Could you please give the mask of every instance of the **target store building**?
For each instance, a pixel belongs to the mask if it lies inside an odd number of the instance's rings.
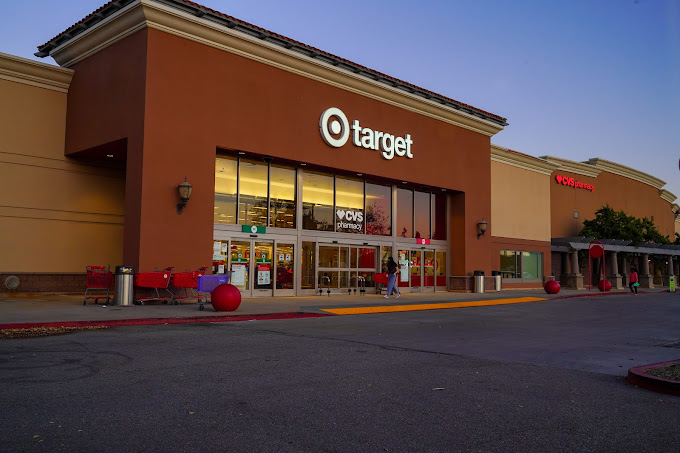
[[[0,276],[17,275],[21,281],[19,291],[80,291],[86,265],[129,265],[142,272],[172,266],[180,270],[209,266],[213,273],[229,272],[244,297],[306,295],[372,287],[390,255],[402,265],[401,292],[471,290],[473,272],[501,270],[501,257],[520,252],[525,269],[508,279],[506,287],[539,287],[551,272],[551,182],[560,163],[522,155],[491,144],[491,138],[508,125],[505,118],[405,82],[186,0],[114,0],[39,47],[36,55],[55,59],[58,67],[2,54],[0,58],[0,90],[5,98],[2,154],[7,162],[1,180],[17,195],[3,206],[1,221],[4,256],[0,265]],[[671,197],[666,194],[668,228],[675,229]],[[192,186],[188,200],[181,201],[177,186]],[[521,174],[523,184],[506,184]]]

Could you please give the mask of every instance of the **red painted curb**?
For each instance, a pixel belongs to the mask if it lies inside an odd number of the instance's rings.
[[[651,390],[676,396],[680,396],[680,382],[667,379],[646,374],[646,371],[652,369],[664,366],[680,364],[680,360],[676,360],[672,361],[664,362],[635,367],[628,370],[627,379],[632,384]]]
[[[336,316],[332,314],[308,313],[292,312],[287,312],[283,313],[276,313],[248,315],[208,316],[171,318],[149,318],[118,320],[76,321],[32,323],[0,324],[0,330],[11,329],[24,329],[42,327],[74,327],[97,326],[113,327],[122,326],[148,325],[193,323],[204,322],[226,322],[260,320],[292,319]]]

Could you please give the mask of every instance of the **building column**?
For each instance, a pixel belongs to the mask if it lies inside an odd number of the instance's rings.
[[[568,252],[560,252],[561,260],[561,273],[559,277],[560,284],[564,284],[566,276],[569,274],[569,257]]]
[[[571,250],[571,272],[565,275],[563,282],[563,287],[571,289],[584,289],[583,282],[583,277],[580,270],[578,259],[578,250]]]
[[[653,276],[649,272],[649,253],[642,253],[641,256],[639,274],[639,281],[640,287],[645,288],[654,288],[653,280]]]
[[[606,278],[611,284],[613,289],[622,289],[623,287],[622,276],[619,272],[618,263],[618,255],[616,251],[610,252],[609,262],[610,260],[610,274]]]

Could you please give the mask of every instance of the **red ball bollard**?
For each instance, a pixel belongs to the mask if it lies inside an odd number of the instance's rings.
[[[558,294],[561,288],[559,283],[555,280],[550,280],[545,283],[544,288],[547,294]]]
[[[603,292],[610,291],[612,288],[612,286],[610,282],[606,280],[601,280],[597,285],[599,290]]]
[[[228,284],[220,284],[211,292],[211,303],[216,311],[235,311],[240,306],[241,300],[241,293],[234,285]]]

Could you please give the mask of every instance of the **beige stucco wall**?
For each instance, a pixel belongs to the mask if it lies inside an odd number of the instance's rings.
[[[541,241],[550,241],[550,192],[549,187],[550,175],[537,172],[500,162],[491,161],[491,204],[492,220],[489,225],[492,236],[499,237]]]
[[[121,264],[123,235],[124,173],[77,162],[64,157],[67,92],[72,75],[72,71],[0,53],[0,178],[0,272],[83,272],[87,264]]]

